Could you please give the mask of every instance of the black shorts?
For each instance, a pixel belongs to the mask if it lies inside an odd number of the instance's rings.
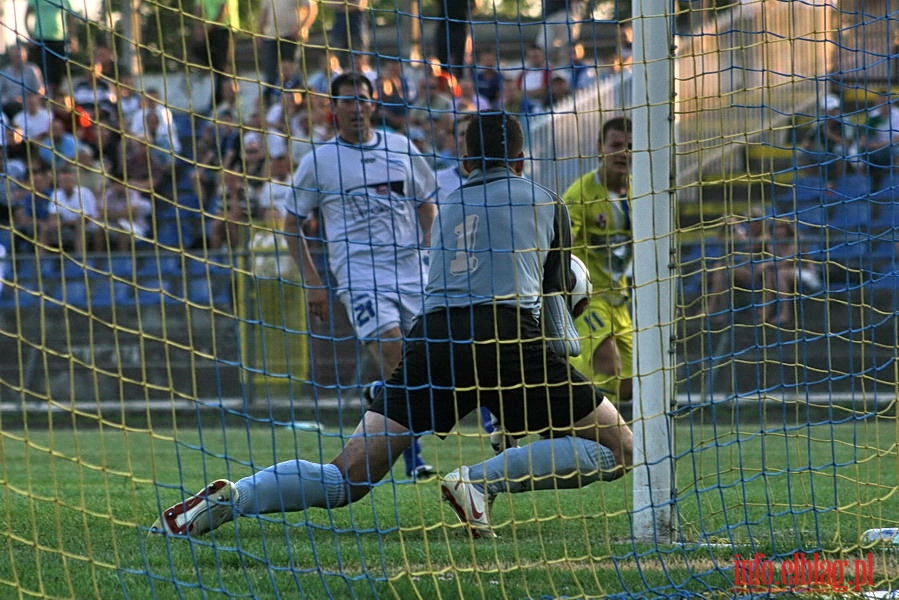
[[[515,436],[533,433],[552,435],[552,429],[566,428],[589,414],[602,399],[585,377],[570,366],[566,358],[550,353],[547,349],[537,320],[529,314],[512,307],[477,306],[436,311],[426,314],[416,322],[406,341],[403,359],[388,381],[384,393],[372,400],[369,409],[390,418],[418,434],[431,432],[441,436],[448,434],[460,419],[480,407],[487,407],[501,421],[507,432]]]

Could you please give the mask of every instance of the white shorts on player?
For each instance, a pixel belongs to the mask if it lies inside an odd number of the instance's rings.
[[[421,294],[391,292],[379,290],[375,293],[369,292],[344,292],[339,295],[339,299],[345,306],[356,336],[363,344],[381,339],[381,334],[395,327],[404,332],[409,331],[415,318],[421,313],[423,299]]]

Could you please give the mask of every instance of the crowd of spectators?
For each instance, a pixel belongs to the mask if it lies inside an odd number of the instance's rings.
[[[520,114],[539,114],[556,108],[562,100],[602,75],[598,64],[583,60],[583,45],[572,45],[570,63],[550,64],[540,44],[533,43],[521,64],[511,63],[493,49],[481,48],[473,65],[449,69],[436,56],[426,63],[353,52],[312,48],[292,56],[286,45],[265,49],[267,71],[249,111],[237,78],[217,74],[211,106],[188,112],[171,108],[159,89],[138,87],[133,77],[116,64],[115,52],[103,43],[91,46],[92,60],[78,70],[70,63],[67,78],[49,88],[39,64],[29,62],[24,44],[7,49],[7,64],[0,72],[0,124],[4,209],[0,213],[6,234],[0,243],[17,254],[65,251],[81,256],[93,252],[137,250],[155,242],[185,248],[218,248],[247,243],[252,236],[245,226],[268,210],[276,197],[267,182],[276,177],[283,179],[314,146],[336,134],[329,96],[329,82],[346,69],[364,73],[378,92],[377,126],[405,134],[437,171],[457,165],[455,124],[461,114],[498,107]],[[357,35],[354,12],[365,4],[349,6],[347,37]]]
[[[350,69],[367,75],[378,92],[377,126],[405,134],[438,172],[458,166],[455,127],[460,115],[496,107],[526,117],[573,109],[563,101],[604,78],[619,77],[630,61],[629,37],[623,35],[617,54],[598,63],[575,38],[534,39],[519,61],[499,54],[496,48],[480,47],[476,54],[461,53],[456,42],[446,54],[424,63],[352,50],[352,39],[368,39],[355,30],[356,15],[366,4],[348,5],[344,49],[307,48],[300,52],[290,51],[308,32],[295,32],[294,44],[265,45],[266,69],[249,110],[238,78],[219,72],[211,105],[188,111],[173,109],[159,89],[139,87],[132,76],[117,65],[114,50],[100,43],[91,46],[92,60],[79,71],[69,65],[69,80],[49,87],[39,65],[31,62],[21,44],[7,50],[7,65],[0,70],[0,136],[3,184],[0,215],[7,234],[0,243],[15,253],[67,251],[80,255],[91,252],[134,251],[155,243],[182,249],[244,247],[253,240],[252,221],[277,223],[288,175],[315,145],[335,135],[328,86],[336,75]],[[852,129],[845,125],[840,100],[829,96],[822,101],[820,118],[795,140],[801,165],[826,164],[831,178],[868,170],[877,190],[895,159],[893,134],[899,130],[899,112],[888,95],[873,107],[865,121]]]

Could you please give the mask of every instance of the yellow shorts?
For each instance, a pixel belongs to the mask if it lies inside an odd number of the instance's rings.
[[[633,367],[633,323],[629,310],[630,302],[626,301],[618,306],[614,306],[601,297],[594,296],[583,314],[574,321],[580,338],[581,354],[570,359],[572,365],[594,383],[605,390],[608,383],[608,376],[594,372],[592,358],[595,351],[603,341],[610,337],[614,339],[621,359],[620,372],[620,379],[628,379],[632,377]]]

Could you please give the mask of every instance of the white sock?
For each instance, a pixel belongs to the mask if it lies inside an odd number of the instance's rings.
[[[235,483],[239,493],[237,508],[241,515],[251,515],[278,512],[293,512],[313,507],[334,508],[345,505],[347,501],[346,484],[345,478],[336,465],[315,463],[303,460],[292,460],[279,463]]]
[[[618,479],[623,473],[623,469],[616,469],[617,463],[611,450],[593,441],[571,436],[539,440],[521,447],[508,449],[493,458],[469,467],[469,476],[478,488],[492,496],[504,492],[515,493],[536,490],[580,488],[596,481]]]

